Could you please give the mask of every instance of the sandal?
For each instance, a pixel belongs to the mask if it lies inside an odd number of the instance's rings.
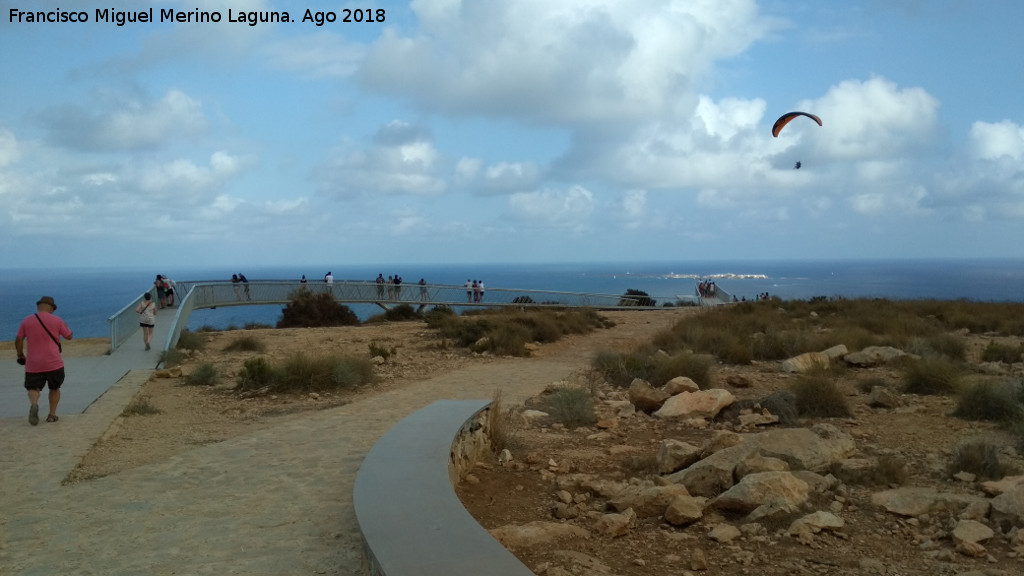
[[[51,414],[47,416],[46,421],[47,422],[56,422],[59,420],[58,416]]]

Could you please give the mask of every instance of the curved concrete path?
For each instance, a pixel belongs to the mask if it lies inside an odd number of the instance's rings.
[[[362,545],[352,505],[353,480],[365,455],[377,440],[399,420],[438,399],[490,399],[498,388],[508,402],[519,402],[588,363],[594,351],[623,345],[622,339],[612,330],[590,334],[552,358],[494,360],[368,397],[355,403],[319,412],[289,416],[258,432],[194,449],[164,461],[85,482],[62,487],[62,480],[150,375],[145,371],[133,371],[111,388],[82,414],[65,414],[57,424],[29,426],[26,417],[0,419],[0,575],[87,574],[105,575],[212,574],[280,575],[285,574],[363,574]],[[678,317],[659,315],[659,327],[666,327]]]

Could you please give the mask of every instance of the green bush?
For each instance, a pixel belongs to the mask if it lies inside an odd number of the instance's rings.
[[[521,310],[513,308],[505,308],[496,311],[492,310],[480,311],[460,317],[446,312],[432,310],[424,316],[428,326],[438,331],[442,337],[453,340],[458,346],[469,347],[476,352],[489,352],[502,355],[523,356],[527,354],[526,344],[532,342],[553,342],[570,333],[585,333],[607,325],[605,319],[592,310],[586,309],[560,310],[551,309],[535,310]]]
[[[926,337],[925,340],[927,347],[935,353],[946,357],[955,361],[964,361],[966,358],[966,353],[967,347],[964,338],[952,334],[942,333]]]
[[[942,395],[954,393],[958,388],[960,382],[961,372],[959,367],[952,361],[944,357],[927,357],[907,364],[903,370],[903,376],[904,392],[919,395]]]
[[[961,392],[958,403],[953,415],[967,420],[1000,422],[1009,423],[1020,419],[1024,413],[1015,384],[1007,382],[982,382],[973,386],[967,387]]]
[[[400,321],[417,320],[421,319],[421,316],[410,304],[405,303],[395,306],[385,311],[384,316],[389,321]]]
[[[847,417],[851,414],[849,406],[843,393],[833,379],[823,374],[810,374],[799,377],[789,388],[796,397],[797,412],[802,416],[809,417]]]
[[[579,387],[560,387],[543,399],[544,411],[548,413],[554,421],[562,424],[568,428],[573,428],[595,424],[597,419],[594,409],[592,395],[588,389]]]
[[[1012,363],[1021,362],[1024,354],[1024,347],[1018,346],[1014,347],[1009,345],[998,343],[993,341],[988,343],[982,354],[982,361],[989,362],[999,362]]]
[[[216,367],[211,363],[207,362],[199,365],[185,380],[185,384],[197,386],[211,386],[215,384],[218,376]]]
[[[359,319],[350,308],[336,302],[331,294],[315,292],[308,290],[297,290],[290,295],[290,302],[282,311],[282,315],[277,324],[277,328],[310,327],[355,326],[360,324]]]
[[[627,289],[625,293],[620,299],[618,306],[626,307],[627,306],[640,306],[651,307],[656,306],[656,300],[650,298],[649,294],[643,291],[634,289]]]
[[[235,339],[224,348],[225,352],[245,351],[248,352],[263,352],[265,349],[265,345],[257,338],[253,336],[242,336]]]

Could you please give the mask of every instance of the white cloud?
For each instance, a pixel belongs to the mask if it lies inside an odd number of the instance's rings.
[[[778,138],[798,139],[805,135],[812,137],[814,155],[847,161],[888,159],[896,155],[931,147],[937,128],[939,102],[922,88],[900,88],[893,82],[876,77],[865,81],[847,80],[831,88],[821,99],[800,103],[801,109],[819,115],[824,125],[820,128],[811,121],[802,122],[798,119],[787,126]]]
[[[179,198],[183,194],[206,191],[217,187],[240,172],[242,163],[239,159],[219,150],[211,155],[208,166],[202,166],[186,159],[181,159],[160,163],[155,162],[144,165],[140,171],[132,175],[134,181],[143,191],[152,192],[172,193]]]
[[[148,100],[131,97],[112,97],[90,104],[88,108],[78,104],[66,105],[48,110],[41,115],[41,120],[50,132],[50,141],[56,145],[93,152],[123,150],[131,151],[158,148],[177,138],[198,136],[206,130],[206,123],[201,103],[178,89],[170,89],[159,100]]]
[[[394,121],[383,126],[374,138],[374,142],[369,148],[358,148],[350,142],[332,151],[316,173],[321,193],[337,197],[380,194],[397,195],[430,195],[442,192],[447,188],[447,184],[439,175],[439,154],[426,131],[410,124]]]
[[[19,157],[18,143],[13,133],[0,125],[0,168],[14,163]]]
[[[345,77],[354,73],[365,56],[366,46],[346,42],[342,36],[331,32],[321,32],[315,34],[294,37],[272,43],[265,50],[271,66],[285,70],[296,71],[315,78],[330,77]]]
[[[978,158],[986,160],[995,160],[1005,158],[1017,161],[1024,159],[1024,127],[1007,120],[998,123],[976,122],[972,125],[969,136],[973,154]]]
[[[617,209],[615,213],[624,223],[624,226],[628,229],[635,229],[643,227],[647,223],[648,215],[647,207],[648,209],[647,192],[641,189],[633,189],[623,192],[615,208]]]
[[[417,34],[405,37],[389,27],[372,47],[359,76],[368,88],[405,97],[427,108],[449,112],[547,119],[562,123],[621,122],[672,109],[680,97],[705,79],[716,61],[739,54],[775,25],[759,15],[755,0],[690,1],[638,0],[511,0],[480,2],[444,2],[414,1],[411,6],[421,22]]]
[[[509,197],[509,207],[516,218],[532,227],[554,227],[580,231],[586,228],[586,224],[595,206],[594,195],[584,187],[576,185],[566,189],[557,189],[547,188],[537,191],[516,193]]]

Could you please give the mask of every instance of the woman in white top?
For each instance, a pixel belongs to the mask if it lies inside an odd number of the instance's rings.
[[[137,307],[135,311],[140,315],[140,325],[142,329],[143,338],[146,350],[150,350],[154,327],[155,327],[156,306],[152,301],[152,295],[148,292],[144,294],[144,300]]]

